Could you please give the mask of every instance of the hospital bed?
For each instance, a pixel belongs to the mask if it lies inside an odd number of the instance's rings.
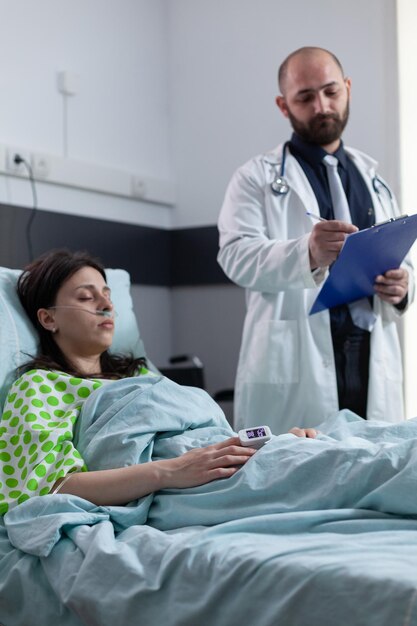
[[[267,496],[254,511],[243,512],[222,523],[212,523],[219,511],[207,511],[206,524],[181,516],[181,501],[165,519],[166,531],[157,527],[157,513],[147,519],[134,507],[95,507],[86,502],[59,494],[32,499],[13,510],[19,514],[0,520],[0,623],[4,626],[142,626],[232,626],[240,624],[262,626],[417,626],[417,516],[385,513],[373,508],[320,508],[318,500],[311,508],[298,506],[271,513]],[[36,350],[35,334],[20,305],[14,288],[19,271],[2,268],[0,272],[0,402],[3,403],[17,366]],[[113,348],[120,353],[132,349],[136,356],[145,354],[131,300],[129,275],[122,270],[108,270],[108,279],[118,316]],[[339,469],[323,466],[320,474],[313,476],[311,486],[335,494],[343,502],[343,484]],[[280,467],[277,458],[277,471],[287,471],[288,489],[298,503],[291,462]],[[282,435],[283,446],[294,446],[292,435]],[[46,510],[43,501],[54,501]],[[340,428],[349,428],[349,418]],[[224,508],[228,509],[227,493]]]

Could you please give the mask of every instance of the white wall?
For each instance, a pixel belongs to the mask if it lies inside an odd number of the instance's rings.
[[[396,188],[398,181],[395,0],[352,0],[348,3],[337,3],[332,0],[292,0],[210,0],[36,0],[0,1],[0,143],[63,155],[63,98],[56,88],[57,71],[70,70],[80,76],[79,94],[68,99],[68,157],[177,182],[178,194],[176,209],[116,197],[38,184],[39,204],[43,208],[166,227],[215,224],[226,185],[234,169],[246,159],[288,137],[290,127],[274,106],[277,67],[286,54],[304,44],[322,45],[336,52],[353,78],[352,116],[345,139],[379,158],[382,172]],[[0,176],[0,201],[29,205],[32,200],[28,183]]]
[[[290,129],[275,107],[277,66],[289,52],[304,44],[328,47],[338,55],[353,80],[352,115],[345,137],[347,142],[373,154],[381,163],[380,171],[398,191],[398,143],[395,0],[351,0],[345,3],[327,0],[171,0],[0,0],[0,143],[63,155],[63,100],[56,88],[56,72],[67,69],[80,75],[80,93],[68,101],[68,157],[176,182],[178,205],[173,208],[45,184],[38,184],[39,204],[42,208],[168,228],[215,224],[228,180],[236,167],[254,155],[289,137]],[[141,328],[151,359],[160,364],[173,352],[198,352],[206,366],[209,388],[228,387],[233,379],[244,312],[243,292],[236,287],[176,289],[134,287]],[[27,182],[0,176],[0,202],[31,205],[31,193]]]
[[[330,49],[340,58],[346,73],[353,80],[351,118],[345,134],[345,141],[373,155],[380,163],[380,173],[399,191],[398,145],[398,110],[395,0],[352,0],[348,3],[329,0],[294,0],[288,3],[281,0],[172,0],[169,4],[171,129],[174,170],[178,197],[174,224],[181,227],[215,224],[227,184],[234,170],[252,156],[289,138],[290,128],[275,106],[277,91],[276,77],[278,66],[288,53],[304,45],[317,45]],[[208,384],[211,391],[229,385],[235,373],[244,311],[243,290],[227,286],[223,288],[175,289],[173,293],[173,346],[175,351],[190,350],[200,354],[208,373]]]
[[[157,178],[172,180],[169,132],[167,79],[168,65],[166,2],[161,0],[24,0],[0,0],[0,143],[57,155]],[[171,226],[172,208],[102,194],[38,184],[39,207],[148,225]],[[0,176],[0,202],[31,205],[30,187],[27,182]],[[64,141],[64,117],[63,96],[57,91],[57,71],[69,70],[79,76],[79,93],[67,100],[67,142]]]
[[[396,64],[395,0],[352,0],[348,3],[331,0],[294,0],[290,2],[278,0],[173,0],[169,3],[171,128],[174,166],[178,192],[178,204],[175,214],[175,224],[185,226],[215,223],[227,183],[234,169],[250,157],[288,138],[290,130],[287,122],[276,109],[274,99],[277,94],[276,74],[278,66],[288,53],[303,45],[325,46],[337,54],[353,82],[352,115],[345,137],[346,141],[374,155],[381,162],[381,171],[396,187],[398,180]]]

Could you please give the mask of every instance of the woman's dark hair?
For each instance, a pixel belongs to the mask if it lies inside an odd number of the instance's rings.
[[[38,333],[40,342],[38,355],[25,364],[24,369],[41,368],[64,371],[75,376],[83,376],[66,358],[55,341],[51,332],[45,329],[38,320],[37,313],[40,308],[52,307],[55,303],[57,293],[65,281],[83,267],[91,267],[95,269],[106,279],[105,271],[99,260],[84,252],[72,252],[66,249],[51,250],[28,265],[18,279],[17,290],[21,302],[28,316]],[[137,358],[130,356],[111,355],[106,350],[101,356],[101,366],[102,372],[92,375],[92,377],[121,378],[134,375],[141,366],[146,366],[145,357]]]

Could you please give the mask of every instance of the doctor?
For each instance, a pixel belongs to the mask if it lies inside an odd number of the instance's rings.
[[[347,234],[400,214],[390,189],[375,175],[376,162],[364,153],[344,146],[341,137],[349,116],[351,81],[345,78],[341,64],[333,54],[321,48],[306,47],[291,53],[279,68],[280,95],[276,98],[277,107],[289,120],[294,131],[290,141],[272,151],[256,157],[237,170],[228,187],[219,220],[220,246],[218,261],[230,279],[246,289],[247,310],[239,359],[235,396],[235,428],[249,427],[254,421],[268,424],[276,435],[287,431],[294,422],[306,427],[314,426],[343,408],[348,408],[364,418],[393,422],[404,419],[402,365],[397,323],[412,300],[414,289],[411,263],[406,259],[401,268],[395,268],[376,278],[375,295],[365,302],[374,318],[368,328],[359,327],[353,320],[350,307],[344,305],[309,316],[309,311],[332,263],[336,258]],[[335,199],[330,190],[328,169],[322,160],[327,154],[334,155],[347,206],[348,219],[335,219]]]

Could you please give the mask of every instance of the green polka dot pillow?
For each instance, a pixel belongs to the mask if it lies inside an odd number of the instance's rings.
[[[36,332],[26,315],[17,296],[16,287],[17,280],[21,270],[0,267],[0,410],[2,410],[7,392],[16,377],[15,369],[29,359],[28,355],[35,355],[37,348],[37,337]],[[146,356],[144,346],[141,339],[130,293],[130,275],[123,269],[106,269],[107,280],[112,292],[112,297],[117,313],[116,323],[112,351],[120,354],[132,352],[136,356]]]

